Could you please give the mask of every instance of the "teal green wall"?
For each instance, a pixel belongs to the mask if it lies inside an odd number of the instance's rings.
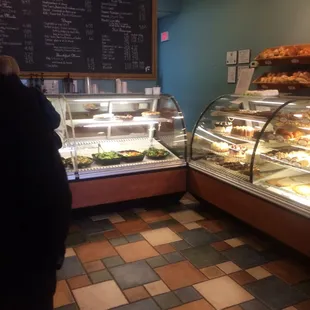
[[[227,68],[225,64],[226,51],[251,48],[254,58],[263,48],[285,44],[310,43],[310,0],[183,0],[181,13],[166,17],[159,21],[159,33],[168,30],[170,34],[170,42],[159,43],[159,79],[164,92],[173,94],[179,102],[185,115],[188,130],[191,130],[195,122],[206,105],[213,99],[222,94],[233,92],[235,86],[227,84]]]

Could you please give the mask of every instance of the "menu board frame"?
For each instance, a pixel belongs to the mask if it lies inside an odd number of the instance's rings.
[[[152,72],[148,74],[149,73],[112,73],[98,72],[94,73],[88,72],[58,72],[36,71],[22,71],[20,75],[23,78],[28,78],[37,76],[46,78],[59,79],[65,78],[69,76],[75,79],[81,79],[87,77],[95,78],[100,79],[114,79],[118,78],[132,80],[157,80],[157,34],[158,30],[157,13],[157,0],[152,0]]]

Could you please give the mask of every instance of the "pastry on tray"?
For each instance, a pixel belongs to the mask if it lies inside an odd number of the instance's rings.
[[[232,128],[232,122],[217,122],[214,124],[215,128],[214,130],[218,132],[226,133],[230,133]]]
[[[147,111],[143,112],[140,114],[144,117],[158,117],[160,116],[160,112],[154,111]]]
[[[211,145],[211,150],[212,150],[219,153],[225,153],[229,151],[229,145],[225,142],[213,142]]]
[[[248,126],[234,126],[231,131],[231,134],[240,136],[245,137],[247,137],[252,138],[254,134],[254,129],[252,127]]]

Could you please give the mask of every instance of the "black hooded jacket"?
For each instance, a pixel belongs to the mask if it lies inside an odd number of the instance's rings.
[[[55,268],[60,257],[64,252],[64,243],[68,230],[71,206],[71,194],[65,171],[54,138],[54,132],[46,113],[42,107],[42,99],[37,90],[28,88],[22,84],[17,76],[0,76],[0,102],[1,114],[0,118],[1,134],[0,169],[1,183],[0,188],[1,220],[0,231],[2,238],[2,248],[0,258],[0,265],[9,271],[17,268],[21,272],[30,269]]]

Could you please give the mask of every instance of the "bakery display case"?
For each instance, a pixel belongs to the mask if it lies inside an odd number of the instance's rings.
[[[95,95],[81,94],[70,94],[66,95],[52,95],[47,97],[62,117],[61,127],[56,130],[63,140],[63,146],[60,152],[67,170],[68,178],[72,183],[78,183],[84,181],[91,181],[114,177],[119,179],[131,175],[135,180],[135,184],[139,184],[136,180],[140,174],[155,172],[166,171],[178,169],[186,169],[186,132],[183,115],[174,97],[167,95],[158,96],[139,94],[99,94]],[[156,177],[148,184],[153,187]],[[135,191],[139,190],[137,185]]]
[[[219,98],[209,105],[201,116],[195,127],[192,138],[190,160],[189,164],[191,168],[213,176],[238,188],[263,198],[271,202],[304,215],[310,216],[310,98],[292,97],[260,97],[227,95]]]

